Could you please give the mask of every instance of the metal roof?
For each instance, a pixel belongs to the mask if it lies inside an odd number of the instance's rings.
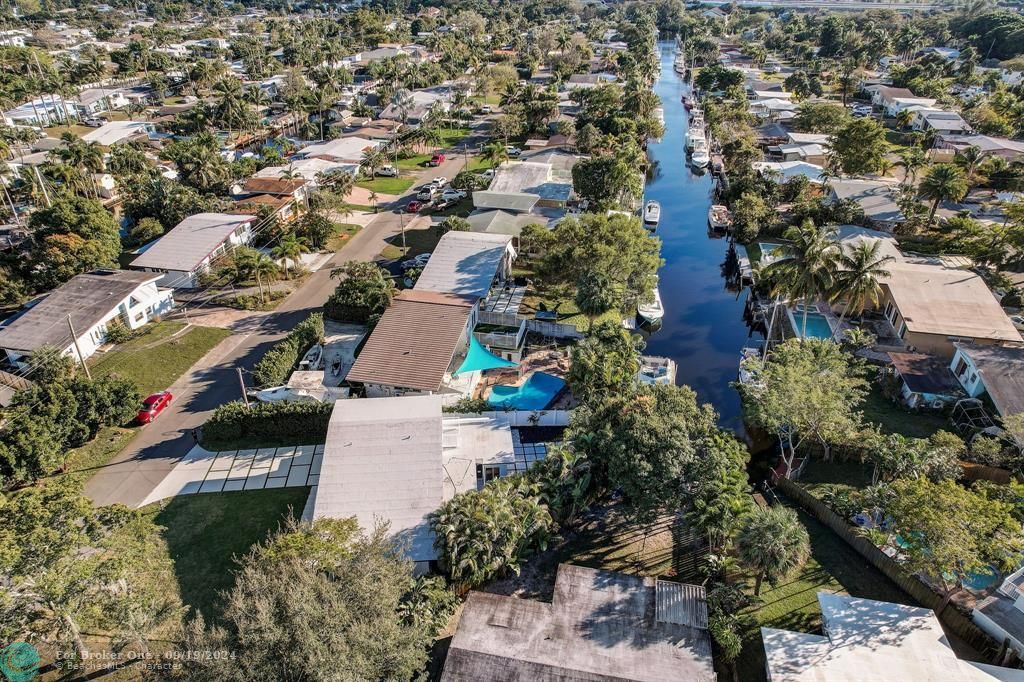
[[[54,345],[62,349],[71,344],[72,339],[67,322],[69,313],[77,334],[83,335],[114,312],[119,304],[141,286],[159,279],[160,274],[115,270],[99,270],[89,273],[78,275],[56,289],[0,330],[0,348],[22,351],[32,351],[44,345]]]
[[[658,622],[678,624],[701,629],[708,629],[708,614],[705,589],[701,586],[662,580],[657,580],[655,585],[656,607],[656,618]]]
[[[254,216],[219,213],[201,213],[186,218],[168,232],[130,264],[132,268],[149,268],[174,271],[191,272],[197,267],[215,250],[224,243],[235,230],[256,220]]]
[[[525,193],[507,192],[477,191],[472,194],[474,207],[481,209],[499,209],[511,211],[524,212],[532,211],[541,198],[537,195]]]
[[[385,312],[371,334],[347,376],[347,380],[417,390],[436,391],[440,388],[468,324],[473,305],[469,301],[434,292],[407,290],[400,293]]]
[[[506,254],[510,248],[512,238],[510,235],[452,231],[442,236],[416,282],[415,289],[419,291],[431,291],[458,295],[473,301],[486,297],[492,283],[500,271]]]

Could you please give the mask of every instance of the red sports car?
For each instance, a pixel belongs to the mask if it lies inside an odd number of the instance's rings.
[[[137,414],[137,421],[141,424],[146,424],[152,422],[161,412],[165,410],[172,400],[174,396],[168,391],[163,391],[149,396],[144,399],[140,408]]]
[[[409,202],[405,210],[410,213],[417,213],[421,211],[425,205],[425,203],[416,200]]]

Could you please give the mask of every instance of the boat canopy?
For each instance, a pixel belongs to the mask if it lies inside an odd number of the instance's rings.
[[[488,351],[475,337],[471,337],[468,350],[465,358],[461,365],[452,375],[455,376],[469,372],[517,366],[518,363],[506,360],[495,355]]]

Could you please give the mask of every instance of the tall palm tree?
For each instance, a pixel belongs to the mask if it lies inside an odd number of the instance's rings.
[[[491,164],[492,168],[497,169],[501,164],[509,159],[509,155],[506,146],[500,142],[492,142],[483,150],[483,159]]]
[[[984,181],[982,167],[985,160],[985,155],[979,147],[971,146],[956,154],[953,161],[964,173],[967,183],[969,187],[977,185]]]
[[[366,149],[361,156],[360,165],[367,168],[371,177],[375,174],[376,168],[380,166],[384,160],[384,156],[379,149],[374,148],[372,149]]]
[[[801,336],[805,338],[809,305],[819,300],[828,298],[833,290],[834,274],[838,258],[838,249],[833,238],[835,232],[833,228],[817,227],[809,218],[802,225],[789,227],[783,236],[791,242],[782,248],[787,257],[770,265],[765,269],[774,284],[772,295],[784,295],[791,299],[801,300],[802,305],[802,323]]]
[[[290,278],[289,265],[289,260],[296,263],[303,253],[308,253],[310,250],[305,239],[300,238],[292,234],[287,234],[281,238],[278,245],[272,249],[273,257],[283,262],[286,280]]]
[[[968,190],[968,184],[963,172],[960,168],[952,164],[940,164],[931,168],[922,180],[918,189],[921,196],[932,201],[932,205],[929,214],[929,220],[933,219],[940,202],[947,200],[958,201],[964,197]]]
[[[900,152],[900,161],[896,164],[904,168],[905,175],[902,184],[912,185],[916,180],[917,173],[928,165],[928,158],[926,152],[918,146],[913,146],[905,149]]]
[[[793,510],[782,506],[775,506],[765,509],[758,509],[749,517],[740,534],[737,542],[740,559],[744,565],[756,572],[754,596],[758,596],[764,579],[774,582],[805,563],[810,554],[809,534]]]
[[[861,242],[842,252],[838,260],[839,270],[835,276],[835,283],[833,293],[834,300],[845,299],[844,307],[840,316],[840,322],[851,312],[857,314],[862,313],[869,303],[877,307],[881,297],[881,280],[891,275],[884,267],[886,263],[893,260],[893,256],[881,254],[881,239]]]
[[[258,255],[253,259],[249,266],[249,271],[256,280],[259,291],[261,303],[265,302],[265,298],[263,286],[263,278],[274,279],[278,272],[278,266],[272,259],[264,254],[257,252]]]

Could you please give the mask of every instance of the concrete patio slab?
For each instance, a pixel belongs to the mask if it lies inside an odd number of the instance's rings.
[[[243,490],[247,479],[228,479],[224,484],[221,492],[238,491]]]
[[[260,489],[264,488],[268,480],[266,474],[255,474],[250,476],[246,479],[244,489],[247,490]]]
[[[287,486],[299,486],[306,485],[309,473],[309,466],[295,466],[297,467],[292,467],[287,479]]]
[[[266,483],[265,488],[269,489],[272,488],[282,488],[287,486],[287,478],[269,478]]]

